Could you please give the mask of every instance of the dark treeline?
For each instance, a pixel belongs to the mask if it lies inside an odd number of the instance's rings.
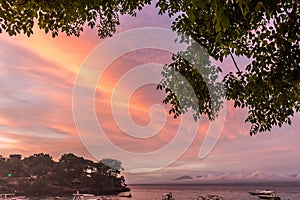
[[[124,177],[119,174],[123,170],[121,161],[107,158],[103,159],[99,162],[95,162],[75,155],[71,153],[62,155],[58,162],[55,162],[49,154],[39,153],[23,158],[18,154],[12,154],[7,158],[0,155],[0,190],[3,192],[13,192],[28,195],[56,195],[67,194],[71,195],[75,190],[79,190],[81,192],[86,192],[98,194],[112,194],[130,190],[126,186]]]

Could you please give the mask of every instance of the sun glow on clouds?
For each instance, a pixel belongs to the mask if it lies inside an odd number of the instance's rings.
[[[6,143],[6,144],[17,143],[17,141],[6,137],[1,136],[0,138],[1,144]],[[1,145],[0,148],[3,148]],[[4,147],[5,149],[5,146]]]
[[[29,39],[26,35],[21,35],[15,36],[13,40],[5,34],[4,38],[11,43],[27,49],[27,50],[32,51],[35,55],[39,56],[45,60],[55,63],[58,65],[71,72],[76,73],[78,68],[86,56],[97,44],[100,40],[91,42],[88,38],[82,39],[84,37],[84,33],[81,38],[73,37],[75,36],[68,37],[61,33],[57,38],[52,38],[50,34],[46,34],[41,30],[36,27],[34,29],[34,33]]]
[[[141,153],[154,151],[164,146],[170,142],[176,133],[179,125],[180,119],[174,120],[173,117],[167,114],[169,107],[163,105],[161,113],[156,112],[156,117],[151,119],[150,120],[149,112],[153,104],[158,104],[162,105],[162,101],[165,96],[164,92],[156,91],[156,84],[149,84],[139,88],[134,92],[129,101],[129,114],[133,119],[136,124],[143,126],[148,125],[152,119],[154,122],[153,127],[161,128],[155,122],[155,120],[160,120],[160,116],[166,115],[167,117],[166,124],[162,127],[160,132],[152,137],[146,139],[130,137],[117,126],[113,117],[110,109],[106,109],[111,107],[111,98],[112,92],[116,84],[120,77],[133,67],[146,63],[150,61],[153,63],[168,63],[170,58],[170,53],[160,51],[156,51],[142,50],[144,51],[134,52],[124,55],[115,61],[107,68],[98,85],[96,96],[96,107],[98,119],[101,126],[104,130],[105,134],[118,146],[129,151]],[[127,106],[127,102],[120,102],[115,106]],[[139,74],[140,78],[143,79],[143,74]],[[156,73],[160,76],[160,70]],[[136,133],[142,136],[144,133]],[[126,88],[126,84],[121,86]],[[120,92],[124,92],[121,89]]]
[[[50,39],[46,36],[38,32],[32,38],[26,38],[23,36],[18,36],[13,39],[1,34],[0,43],[0,69],[1,73],[0,86],[0,107],[1,111],[0,116],[0,130],[8,133],[3,133],[1,143],[2,149],[8,148],[6,151],[2,150],[0,154],[21,153],[28,152],[28,154],[37,153],[36,151],[42,151],[47,152],[47,149],[51,149],[45,145],[45,142],[64,140],[77,135],[73,123],[71,112],[71,105],[72,85],[76,74],[75,73],[80,64],[79,60],[84,56],[80,51],[76,52],[76,56],[66,53],[62,53],[63,49],[56,47],[57,43],[52,43]],[[77,57],[75,60],[71,57]]]

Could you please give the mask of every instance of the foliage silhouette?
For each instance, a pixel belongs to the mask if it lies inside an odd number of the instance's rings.
[[[236,71],[229,71],[221,82],[214,83],[215,87],[223,83],[226,90],[226,99],[234,101],[234,106],[248,109],[247,122],[251,123],[250,135],[258,133],[256,132],[270,131],[273,126],[281,126],[286,123],[291,125],[291,117],[300,110],[300,68],[299,64],[300,56],[300,5],[299,0],[275,0],[271,1],[253,0],[180,0],[176,1],[158,0],[155,6],[159,8],[159,14],[166,14],[174,19],[172,29],[189,36],[205,48],[209,56],[221,62],[219,69],[226,69],[223,60],[227,57],[231,58]],[[127,14],[135,16],[137,10],[141,10],[146,4],[150,4],[152,0],[126,1],[122,0],[112,1],[103,1],[93,0],[89,1],[71,0],[46,1],[26,0],[0,1],[0,32],[5,31],[10,35],[15,35],[22,32],[29,36],[33,33],[33,27],[36,22],[46,33],[50,32],[54,38],[60,32],[64,32],[68,35],[80,35],[86,25],[92,28],[96,27],[101,38],[113,35],[119,22],[119,15]],[[212,101],[209,97],[209,90],[205,85],[217,79],[218,73],[214,70],[206,76],[195,72],[194,63],[189,63],[183,60],[178,54],[173,56],[173,63],[164,67],[164,78],[158,88],[166,91],[167,96],[164,102],[173,105],[170,111],[176,118],[190,106],[195,110],[194,114],[195,120],[203,114],[208,115],[210,119],[214,119],[216,113],[214,109],[219,108],[222,101],[223,94],[218,98]],[[170,75],[171,69],[176,70],[184,76],[190,83],[199,101],[199,108],[193,108],[187,97],[179,104],[180,97],[175,96],[168,86],[172,85],[174,81]],[[250,64],[243,68],[236,63],[234,55],[249,58]],[[190,95],[186,92],[182,96]]]
[[[0,187],[3,192],[16,192],[21,194],[34,195],[48,195],[71,194],[77,189],[83,192],[91,192],[97,194],[117,193],[128,190],[124,177],[120,175],[122,167],[120,161],[112,159],[108,159],[118,164],[120,171],[113,169],[109,166],[107,166],[100,162],[94,162],[75,155],[71,153],[62,155],[58,162],[55,162],[49,154],[39,153],[40,154],[35,154],[25,158],[18,157],[18,159],[14,156],[10,156],[7,158],[1,156],[0,163]],[[74,184],[73,179],[77,179],[80,183]],[[12,173],[11,177],[6,176],[8,173]]]

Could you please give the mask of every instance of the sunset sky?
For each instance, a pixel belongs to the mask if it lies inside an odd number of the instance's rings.
[[[116,85],[124,75],[135,67],[149,63],[158,63],[162,65],[170,61],[171,53],[161,50],[151,50],[147,49],[130,52],[113,61],[107,68],[96,86],[95,102],[95,112],[100,126],[105,133],[105,137],[96,137],[97,131],[89,123],[90,117],[84,114],[85,107],[81,108],[81,118],[86,130],[85,134],[77,131],[73,117],[72,104],[72,93],[77,74],[81,67],[89,61],[91,53],[103,40],[97,38],[97,31],[86,28],[80,37],[68,37],[61,33],[56,39],[36,28],[32,37],[21,35],[12,38],[3,32],[0,37],[0,155],[7,156],[11,154],[18,153],[24,156],[42,152],[51,154],[57,160],[62,154],[71,152],[79,156],[83,156],[90,159],[98,159],[81,140],[82,134],[91,138],[98,138],[92,143],[102,151],[98,155],[116,158],[115,152],[111,152],[103,144],[107,138],[116,146],[125,152],[120,159],[124,164],[124,173],[128,183],[139,183],[168,182],[179,176],[188,175],[195,178],[189,182],[247,181],[277,180],[290,181],[300,181],[300,144],[300,114],[295,115],[291,126],[285,125],[281,128],[273,128],[271,132],[261,133],[251,137],[249,133],[250,125],[244,122],[248,110],[234,109],[231,101],[227,103],[225,121],[220,137],[215,147],[206,157],[199,159],[199,150],[208,131],[210,123],[205,116],[200,119],[196,134],[187,150],[170,164],[159,170],[154,170],[156,164],[163,163],[178,152],[180,147],[174,149],[174,154],[161,154],[155,151],[169,144],[175,136],[180,123],[180,119],[174,119],[167,114],[168,106],[162,104],[164,93],[157,90],[155,84],[147,84],[137,89],[129,100],[129,112],[134,122],[141,126],[145,126],[150,123],[149,110],[153,104],[160,104],[160,108],[154,108],[153,131],[159,125],[163,125],[163,129],[149,137],[143,135],[152,133],[139,132],[139,137],[135,138],[124,133],[115,121],[112,112],[112,95],[121,95],[126,92],[129,86],[123,83],[119,88],[121,90],[114,94]],[[121,17],[121,24],[118,28],[118,33],[138,27],[159,27],[170,28],[171,20],[166,16],[157,16],[157,10],[148,5],[136,18],[125,16]],[[188,133],[195,121],[186,121],[184,129],[187,138],[179,136],[181,141],[188,141]],[[234,70],[233,63],[228,59],[221,64],[226,67],[224,71]],[[242,58],[237,58],[238,63],[243,66],[249,62]],[[152,78],[148,73],[138,75],[141,79]],[[122,107],[125,102],[116,101],[114,105]],[[126,123],[126,117],[118,113],[118,117]],[[152,157],[142,157],[149,152],[154,152]],[[110,48],[106,52],[110,54],[117,49]],[[129,45],[128,41],[124,41],[120,46]],[[160,124],[166,118],[166,124]],[[86,76],[93,76],[87,72]],[[157,70],[158,77],[161,71]]]

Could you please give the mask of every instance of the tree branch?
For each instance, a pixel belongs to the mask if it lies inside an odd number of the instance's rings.
[[[237,64],[230,50],[229,52],[231,57],[238,72],[240,73],[241,72],[237,65]]]

